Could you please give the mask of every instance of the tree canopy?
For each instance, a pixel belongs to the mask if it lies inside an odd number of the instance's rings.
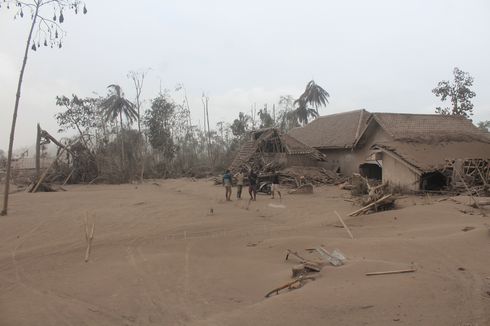
[[[293,103],[298,106],[295,113],[297,118],[300,123],[307,124],[309,117],[315,118],[319,116],[318,108],[324,106],[329,103],[328,99],[330,96],[328,92],[316,83],[312,79],[307,85],[302,95]]]
[[[435,96],[440,98],[442,102],[449,100],[451,106],[443,107],[436,107],[435,112],[440,114],[451,115],[460,115],[469,118],[469,116],[473,115],[473,104],[470,100],[477,95],[475,92],[471,90],[474,80],[470,75],[470,74],[461,70],[456,66],[453,71],[454,81],[452,82],[443,80],[438,83],[437,87],[432,90]]]

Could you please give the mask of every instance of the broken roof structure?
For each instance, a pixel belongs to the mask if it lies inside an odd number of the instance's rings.
[[[481,130],[472,124],[470,120],[460,116],[428,114],[370,113],[365,110],[358,110],[320,117],[304,127],[291,130],[290,134],[306,144],[314,147],[326,155],[330,168],[348,174],[359,172],[369,177],[377,178],[403,186],[412,190],[418,190],[424,187],[424,175],[443,170],[448,167],[448,162],[459,160],[484,162],[479,166],[487,171],[486,165],[490,159],[490,140],[489,133]],[[479,179],[489,178],[485,176]]]
[[[301,165],[310,166],[314,166],[318,161],[322,161],[324,157],[319,151],[299,141],[290,135],[282,133],[279,129],[272,128],[255,131],[250,133],[249,137],[238,152],[229,168],[232,172],[236,172],[244,168],[249,168],[254,165],[256,168],[264,166],[272,162],[285,166]]]

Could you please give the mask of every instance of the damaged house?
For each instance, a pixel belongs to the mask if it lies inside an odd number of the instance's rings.
[[[320,117],[304,127],[292,129],[289,134],[300,141],[321,151],[327,158],[326,167],[348,175],[359,173],[372,179],[378,179],[407,190],[437,190],[452,186],[463,179],[472,184],[487,184],[490,176],[489,166],[490,158],[490,138],[488,133],[481,130],[472,124],[470,120],[460,116],[424,114],[370,113],[364,109]]]
[[[248,169],[253,166],[255,169],[280,168],[292,166],[317,166],[320,162],[324,161],[324,156],[317,150],[302,143],[290,135],[282,133],[279,129],[269,128],[251,132],[248,136],[248,138],[242,146],[229,168],[234,173],[242,169]]]

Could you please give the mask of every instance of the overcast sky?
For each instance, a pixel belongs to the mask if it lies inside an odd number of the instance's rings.
[[[331,103],[320,111],[322,115],[362,108],[372,111],[432,113],[439,100],[430,92],[439,80],[451,78],[455,65],[474,76],[475,108],[474,121],[490,120],[490,0],[467,1],[429,0],[421,1],[372,0],[368,1],[278,0],[169,0],[165,1],[151,0],[86,0],[88,15],[65,14],[64,26],[67,33],[62,50],[43,48],[36,52],[30,51],[17,123],[15,148],[33,145],[35,138],[35,126],[38,121],[45,130],[56,132],[57,126],[53,115],[60,109],[55,106],[55,95],[93,96],[93,92],[105,94],[107,85],[116,83],[122,86],[128,98],[133,99],[134,92],[126,76],[129,70],[151,68],[142,95],[147,100],[156,96],[161,83],[164,88],[174,89],[177,83],[184,83],[189,95],[194,124],[200,123],[202,114],[201,94],[204,90],[210,97],[210,117],[213,124],[220,120],[231,121],[242,111],[248,112],[255,102],[260,109],[266,102],[270,106],[278,101],[280,95],[290,94],[298,98],[309,80],[313,79],[331,94]],[[13,12],[0,8],[0,149],[7,149],[15,93],[28,27],[28,19],[12,20]],[[176,101],[181,101],[181,94],[174,93]]]

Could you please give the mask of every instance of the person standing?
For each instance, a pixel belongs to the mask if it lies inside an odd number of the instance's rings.
[[[277,192],[279,196],[280,199],[282,199],[282,197],[279,186],[279,175],[276,170],[275,172],[274,170],[272,177],[272,189],[271,187],[272,197],[270,198],[274,199],[275,197],[275,192]]]
[[[236,175],[235,173],[235,177],[237,180],[237,199],[241,199],[242,190],[244,182],[244,175],[243,171],[240,170]]]
[[[256,201],[257,185],[257,174],[251,168],[249,175],[248,174],[249,187],[249,191],[250,199],[254,201]]]
[[[232,176],[229,170],[226,170],[223,176],[223,184],[225,188],[225,197],[227,201],[231,201],[232,187]]]

